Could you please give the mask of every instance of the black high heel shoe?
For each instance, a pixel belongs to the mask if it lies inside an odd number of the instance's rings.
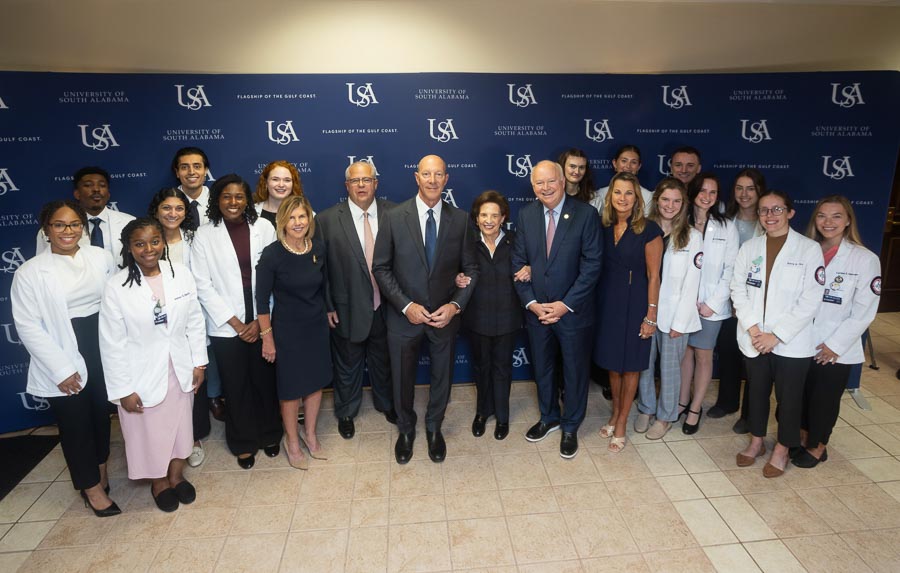
[[[699,412],[697,412],[690,410],[686,410],[691,414],[696,414],[698,417],[696,424],[689,424],[685,421],[682,426],[682,430],[683,434],[687,435],[691,435],[695,434],[698,430],[699,426],[703,413],[702,407]]]
[[[90,508],[97,517],[109,517],[121,514],[121,510],[114,501],[107,508],[101,509],[94,508],[84,490],[80,490],[80,494],[84,501],[85,507]]]

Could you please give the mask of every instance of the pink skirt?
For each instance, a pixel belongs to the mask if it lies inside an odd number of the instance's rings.
[[[170,358],[169,363],[168,389],[165,399],[154,407],[145,407],[143,413],[130,413],[120,406],[118,407],[119,419],[125,443],[125,450],[129,478],[133,480],[166,477],[170,460],[187,458],[192,453],[193,441],[192,412],[194,396],[192,392],[184,392],[177,379]]]

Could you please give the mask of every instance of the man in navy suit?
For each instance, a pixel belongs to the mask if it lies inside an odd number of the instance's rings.
[[[456,335],[460,325],[459,313],[465,308],[479,276],[473,236],[466,213],[442,201],[442,192],[449,178],[444,160],[433,154],[420,159],[415,176],[418,187],[417,195],[389,211],[380,226],[375,246],[372,270],[382,296],[389,304],[385,317],[399,436],[395,445],[395,456],[399,464],[407,463],[412,456],[415,436],[416,414],[413,407],[415,382],[420,348],[423,338],[429,341],[431,379],[429,399],[425,420],[429,456],[433,462],[442,462],[446,455],[446,445],[440,430],[450,394]],[[473,279],[467,288],[457,288],[453,280],[460,271]]]
[[[594,325],[594,292],[601,270],[603,248],[600,218],[595,208],[572,197],[566,197],[564,173],[558,163],[546,160],[538,163],[531,173],[531,183],[538,201],[524,207],[519,211],[512,263],[513,268],[531,266],[531,282],[515,282],[517,292],[526,310],[526,325],[532,350],[535,379],[537,384],[541,419],[526,432],[526,440],[534,442],[542,440],[550,433],[561,428],[560,456],[567,459],[575,456],[578,450],[577,431],[585,415]],[[554,376],[558,353],[562,356],[565,403],[561,411]]]

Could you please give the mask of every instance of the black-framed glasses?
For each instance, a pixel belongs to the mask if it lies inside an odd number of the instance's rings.
[[[759,216],[765,216],[771,213],[775,215],[781,215],[787,211],[787,208],[782,206],[775,206],[770,208],[760,207],[756,210]]]
[[[84,224],[80,221],[69,223],[65,223],[61,221],[56,221],[51,223],[50,222],[50,227],[57,233],[66,231],[64,230],[69,229],[75,232],[80,232],[84,229]]]

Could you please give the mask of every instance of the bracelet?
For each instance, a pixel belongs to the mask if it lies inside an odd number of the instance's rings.
[[[260,334],[258,335],[263,336],[270,333],[273,330],[272,327],[270,327],[268,328],[263,330],[258,333]]]
[[[656,308],[659,306],[656,304],[652,303],[648,303],[648,307],[652,308]]]
[[[643,322],[644,323],[649,325],[655,327],[657,326],[657,322],[655,322],[648,319],[650,318],[644,317]]]

